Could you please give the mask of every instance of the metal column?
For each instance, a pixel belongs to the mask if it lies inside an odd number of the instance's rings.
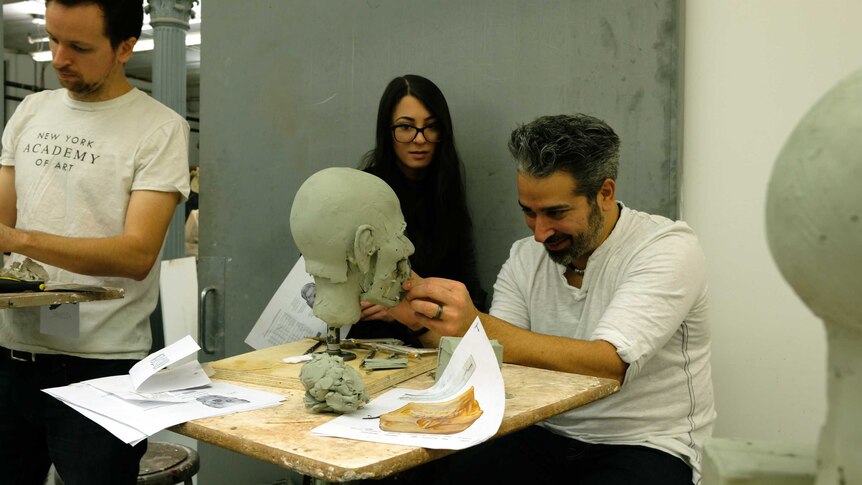
[[[154,31],[154,46],[152,73],[153,83],[153,97],[174,110],[185,118],[187,111],[187,78],[185,37],[189,27],[189,20],[193,15],[192,6],[198,0],[149,0],[145,10],[150,16],[150,23]],[[185,255],[184,238],[185,212],[184,204],[180,204],[175,212],[168,233],[162,259],[174,259]]]

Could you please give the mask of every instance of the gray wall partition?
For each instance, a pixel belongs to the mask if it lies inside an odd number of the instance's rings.
[[[206,301],[208,359],[250,351],[243,340],[299,254],[289,234],[289,211],[296,190],[309,175],[328,166],[356,166],[362,154],[372,147],[377,103],[387,81],[406,72],[426,75],[441,87],[451,107],[458,148],[466,166],[468,199],[474,219],[481,283],[489,291],[513,241],[528,234],[518,207],[514,168],[504,144],[515,125],[545,114],[584,112],[604,119],[619,132],[623,143],[618,198],[632,207],[676,217],[678,190],[681,5],[679,0],[634,1],[620,0],[519,1],[515,0],[375,0],[255,1],[206,0],[207,16],[202,47],[200,164],[201,168],[200,285],[211,289]],[[272,467],[237,467],[234,460],[215,459],[217,451],[203,445],[202,483],[260,483],[280,474]]]

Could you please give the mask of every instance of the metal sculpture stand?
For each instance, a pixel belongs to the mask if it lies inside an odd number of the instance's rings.
[[[346,352],[341,349],[340,340],[340,327],[331,326],[327,326],[327,331],[326,342],[327,348],[326,352],[330,355],[341,357],[345,362],[356,359],[356,354],[350,352]]]

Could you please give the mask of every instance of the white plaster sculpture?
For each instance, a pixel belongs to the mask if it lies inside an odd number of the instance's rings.
[[[829,91],[802,119],[783,148],[774,167],[767,194],[766,223],[769,246],[780,271],[804,302],[824,322],[828,343],[828,414],[820,435],[817,454],[817,484],[862,484],[862,297],[862,182],[862,71],[858,71]]]

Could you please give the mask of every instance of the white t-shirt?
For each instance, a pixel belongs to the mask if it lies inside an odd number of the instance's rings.
[[[606,340],[615,346],[621,359],[629,364],[621,390],[616,394],[549,419],[541,425],[558,434],[593,443],[642,445],[665,451],[686,461],[693,469],[694,484],[699,482],[702,446],[711,433],[715,416],[709,357],[709,331],[706,320],[707,290],[705,261],[696,236],[686,224],[628,209],[621,204],[620,217],[611,234],[589,258],[581,289],[569,285],[564,276],[565,268],[551,260],[542,244],[529,237],[515,242],[495,284],[491,314],[517,326],[539,333],[585,340]]]
[[[14,167],[17,198],[17,228],[69,237],[112,237],[122,233],[131,192],[137,190],[179,192],[185,199],[189,192],[188,142],[189,128],[185,120],[176,113],[137,89],[106,102],[82,102],[71,99],[65,89],[30,94],[16,109],[3,134],[0,164]],[[75,339],[46,335],[39,332],[39,307],[0,311],[0,346],[39,353],[60,353],[90,358],[116,359],[145,357],[151,348],[149,317],[156,305],[160,264],[156,263],[146,278],[139,282],[128,278],[87,276],[73,273],[40,262],[49,273],[49,282],[75,283],[124,288],[124,299],[80,304],[80,337]],[[23,255],[13,254],[8,263],[23,259]]]

